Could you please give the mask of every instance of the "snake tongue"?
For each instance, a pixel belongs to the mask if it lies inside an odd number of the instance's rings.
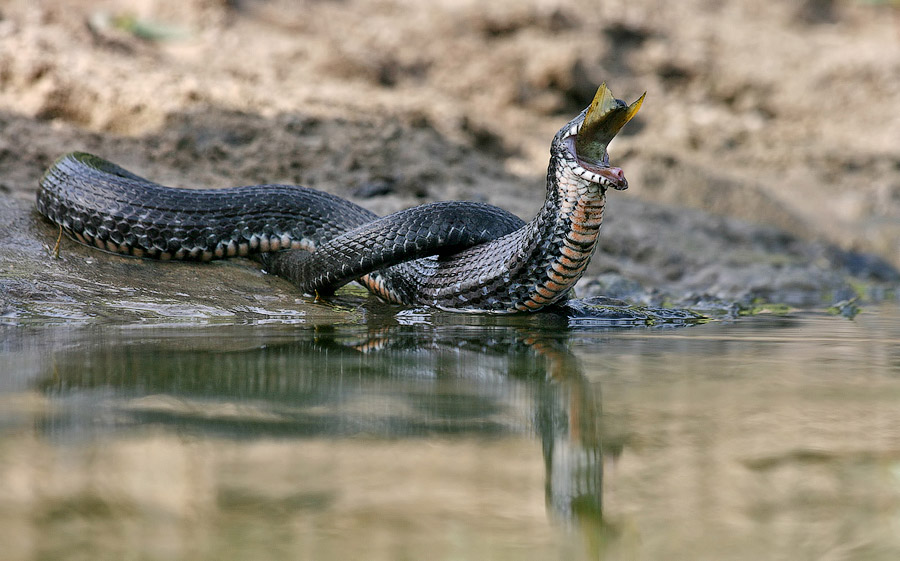
[[[646,92],[630,105],[626,105],[623,101],[616,99],[604,83],[598,89],[586,114],[575,141],[575,150],[577,158],[590,163],[601,164],[606,161],[607,147],[613,138],[625,124],[633,118],[640,108],[644,99]]]

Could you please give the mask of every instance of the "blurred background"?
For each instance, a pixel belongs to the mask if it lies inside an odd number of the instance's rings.
[[[891,0],[685,1],[506,0],[488,3],[465,0],[406,1],[400,0],[6,0],[0,7],[0,190],[30,201],[41,173],[59,154],[75,149],[91,150],[156,180],[178,185],[217,186],[264,182],[301,183],[349,197],[380,213],[435,199],[484,199],[529,218],[541,203],[549,140],[558,128],[585,106],[601,81],[629,102],[647,90],[645,107],[611,147],[613,163],[625,169],[632,188],[614,195],[600,254],[591,273],[616,272],[651,286],[680,281],[682,291],[706,288],[730,298],[749,282],[745,276],[729,280],[721,269],[800,258],[790,244],[813,240],[845,250],[873,253],[895,267],[900,265],[900,5]],[[849,261],[824,251],[803,250],[802,259],[845,270]],[[896,270],[856,265],[852,275],[897,281]],[[690,279],[690,273],[726,253],[746,255]],[[709,212],[659,216],[660,205]],[[713,225],[713,216],[734,217],[739,222]],[[744,223],[771,226],[776,230],[742,230]],[[727,245],[740,236],[742,247]]]

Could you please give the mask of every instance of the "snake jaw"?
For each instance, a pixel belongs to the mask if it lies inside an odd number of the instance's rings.
[[[569,134],[562,140],[570,155],[566,160],[573,173],[591,183],[598,184],[604,188],[612,188],[618,190],[624,190],[628,188],[628,183],[621,168],[609,166],[608,156],[601,162],[595,163],[583,160],[576,155],[575,144],[578,130],[577,126],[571,129]]]
[[[621,169],[609,166],[608,145],[625,124],[633,118],[642,105],[646,92],[630,105],[621,100],[615,98],[604,82],[598,89],[591,103],[580,122],[571,128],[565,139],[567,146],[577,165],[576,173],[581,176],[594,182],[620,190],[627,189],[627,182]]]

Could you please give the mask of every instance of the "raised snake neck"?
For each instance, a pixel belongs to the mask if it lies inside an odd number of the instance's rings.
[[[623,189],[628,186],[620,169],[586,164],[575,156],[574,141],[585,115],[584,111],[558,132],[551,145],[545,203],[528,224],[498,207],[470,202],[433,203],[380,218],[360,206],[320,191],[293,185],[262,185],[214,190],[198,190],[163,187],[93,155],[75,152],[61,157],[41,178],[36,209],[78,241],[109,251],[147,258],[206,260],[271,252],[260,257],[266,269],[289,279],[307,292],[326,293],[355,278],[381,299],[400,304],[498,312],[533,311],[564,300],[587,266],[596,246],[608,187]],[[315,251],[314,255],[280,249]]]

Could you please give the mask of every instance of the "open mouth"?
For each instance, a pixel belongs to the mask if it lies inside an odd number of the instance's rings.
[[[577,174],[591,181],[620,190],[626,189],[628,185],[621,168],[609,166],[608,145],[621,128],[634,117],[642,105],[646,92],[630,105],[615,98],[604,83],[598,89],[580,125],[574,127],[565,140],[570,153],[574,155],[578,165]]]
[[[575,174],[594,183],[619,190],[627,189],[628,183],[621,168],[609,166],[608,155],[603,161],[597,162],[591,162],[578,157],[575,147],[577,133],[569,136],[565,140],[569,152],[574,156],[574,170]]]

